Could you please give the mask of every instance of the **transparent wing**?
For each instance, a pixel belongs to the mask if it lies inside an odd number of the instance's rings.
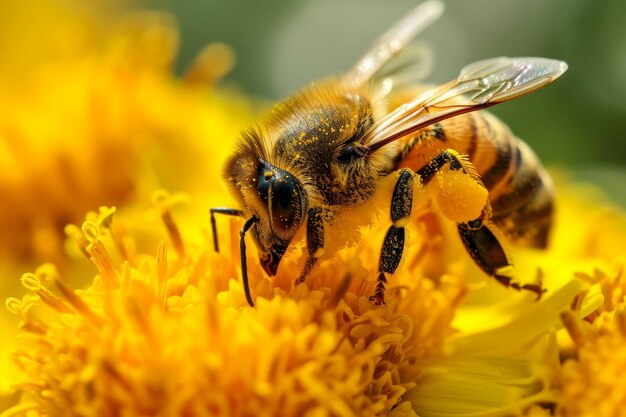
[[[406,87],[413,86],[423,81],[428,78],[432,71],[434,60],[432,48],[428,44],[422,43],[411,43],[389,60],[376,71],[369,80],[371,85],[376,89],[377,94],[384,96],[395,90],[401,90]]]
[[[399,107],[378,123],[365,135],[363,143],[373,151],[397,139],[436,122],[460,114],[481,109],[505,102],[532,92],[552,82],[567,70],[567,64],[561,61],[542,58],[511,58],[501,57],[476,62],[463,68],[457,79],[425,93],[414,100]]]
[[[351,82],[355,82],[359,85],[368,82],[377,71],[394,56],[406,46],[417,34],[422,31],[442,15],[444,7],[442,2],[436,0],[429,0],[420,4],[410,12],[401,20],[388,31],[379,38],[375,42],[368,52],[360,59],[352,69],[345,74],[345,78]]]

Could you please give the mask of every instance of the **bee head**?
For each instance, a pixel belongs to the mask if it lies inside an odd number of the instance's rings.
[[[262,249],[261,264],[269,275],[275,275],[278,265],[289,243],[303,222],[307,206],[307,200],[304,190],[296,177],[286,171],[273,166],[265,161],[259,161],[257,172],[258,177],[256,191],[257,195],[264,204],[267,214],[266,228],[270,233],[253,233],[258,246]],[[263,224],[258,229],[264,229]]]
[[[260,262],[267,274],[271,276],[275,275],[280,261],[294,236],[304,221],[308,203],[306,193],[300,181],[292,174],[269,163],[261,158],[252,159],[250,153],[240,153],[239,158],[235,157],[227,166],[228,182],[235,185],[236,190],[235,194],[240,198],[243,204],[245,215],[249,217],[256,216],[258,220],[250,231],[254,241],[260,253]]]
[[[227,164],[224,176],[246,217],[256,219],[250,232],[260,253],[261,263],[269,275],[275,275],[279,263],[297,232],[305,221],[309,206],[320,207],[349,205],[366,199],[373,191],[373,168],[367,164],[367,150],[360,142],[361,135],[372,125],[372,110],[367,92],[355,89],[337,80],[332,79],[327,82],[306,88],[292,97],[274,107],[260,124],[242,133],[235,152]]]

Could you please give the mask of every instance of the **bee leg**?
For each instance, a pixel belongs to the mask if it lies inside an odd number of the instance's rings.
[[[488,275],[494,278],[503,285],[520,291],[525,290],[534,292],[539,299],[545,290],[540,284],[521,284],[499,272],[503,269],[510,266],[506,253],[495,235],[484,223],[485,211],[480,217],[467,223],[459,223],[457,227],[462,241],[467,251],[478,266]],[[448,149],[440,153],[426,165],[418,171],[424,186],[428,183],[441,168],[449,163],[450,169],[472,174],[474,170],[470,163],[462,158],[456,151]]]
[[[210,218],[213,238],[214,250],[215,252],[219,252],[219,247],[217,235],[217,231],[215,217],[215,213],[223,214],[233,216],[243,216],[243,211],[237,209],[222,207],[210,208]]]
[[[449,149],[443,151],[432,159],[431,161],[419,170],[417,172],[419,175],[424,186],[426,186],[434,176],[438,172],[448,163],[451,170],[460,170],[463,172],[467,173],[465,165],[469,165],[469,161],[465,161],[456,151]]]
[[[246,299],[248,303],[251,307],[255,307],[251,296],[248,279],[247,268],[246,247],[245,240],[245,236],[248,231],[259,219],[257,216],[254,215],[246,221],[240,231],[240,256],[242,279],[244,287],[244,291]]]
[[[483,220],[480,218],[469,222],[458,224],[458,230],[462,241],[467,251],[478,266],[487,274],[491,276],[504,286],[520,291],[524,290],[534,292],[539,300],[545,291],[541,284],[521,284],[514,281],[511,277],[498,273],[504,268],[510,266],[505,252],[502,246],[494,234],[488,227],[484,225]]]
[[[413,196],[413,183],[414,173],[408,169],[403,169],[400,173],[393,192],[390,210],[390,215],[392,223],[387,232],[382,245],[378,269],[378,281],[376,287],[375,294],[369,299],[377,305],[385,305],[384,299],[385,285],[387,282],[386,274],[394,274],[401,260],[403,254],[405,243],[405,225],[411,213]]]
[[[307,242],[308,256],[303,270],[300,275],[295,281],[296,286],[304,282],[306,278],[314,266],[324,246],[324,228],[322,214],[322,209],[318,208],[312,208],[308,210],[307,231]]]

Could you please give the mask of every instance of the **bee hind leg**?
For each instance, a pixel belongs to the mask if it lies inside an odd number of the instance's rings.
[[[545,289],[539,284],[521,284],[515,281],[510,277],[500,273],[503,269],[510,266],[506,253],[495,235],[484,222],[485,210],[480,217],[467,223],[458,223],[457,227],[462,241],[467,251],[476,263],[485,273],[494,278],[504,286],[520,291],[524,290],[534,292],[539,300]],[[443,151],[417,172],[425,187],[443,167],[448,165],[451,170],[458,170],[470,175],[482,184],[482,182],[475,172],[474,168],[469,161],[465,159],[451,148]]]
[[[505,268],[510,266],[506,253],[495,235],[484,223],[482,219],[478,219],[465,223],[458,224],[458,230],[462,241],[467,251],[475,262],[487,275],[491,276],[507,288],[512,288],[519,291],[530,291],[535,293],[538,300],[545,291],[541,284],[521,284],[515,281],[510,277],[505,275],[500,272]]]
[[[392,223],[387,232],[382,245],[378,269],[378,280],[374,295],[370,297],[370,301],[377,305],[385,305],[384,299],[385,287],[387,281],[386,274],[394,274],[400,263],[404,251],[406,234],[404,225],[408,221],[412,208],[414,173],[408,169],[401,170],[393,192],[390,210],[390,215]]]

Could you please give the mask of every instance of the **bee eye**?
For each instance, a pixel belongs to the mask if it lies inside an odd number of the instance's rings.
[[[294,231],[301,224],[305,208],[302,194],[296,179],[292,176],[288,174],[280,177],[275,177],[270,187],[269,198],[269,210],[272,226],[278,234],[287,234]]]
[[[274,232],[284,239],[290,239],[302,222],[307,208],[306,199],[298,180],[294,176],[287,172],[271,165],[265,161],[261,161],[258,168],[257,175],[257,195],[267,204],[271,226]]]
[[[364,154],[360,148],[354,144],[349,144],[342,148],[339,153],[336,160],[340,163],[347,163],[355,159],[362,157]]]

